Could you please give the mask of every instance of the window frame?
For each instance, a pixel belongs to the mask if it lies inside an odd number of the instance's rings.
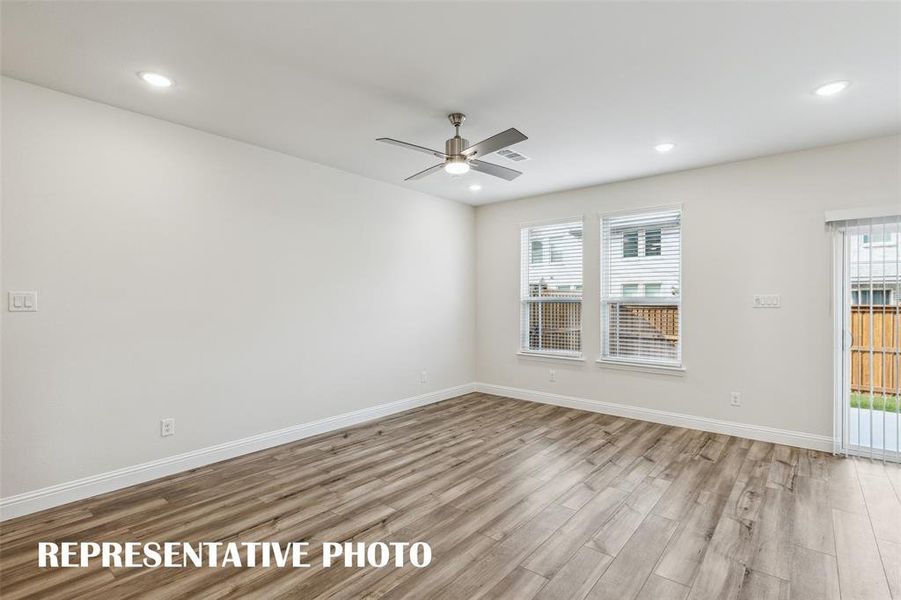
[[[525,358],[536,358],[572,361],[584,361],[584,347],[585,343],[584,328],[585,280],[585,215],[578,215],[569,217],[519,223],[520,257],[519,307],[519,338],[516,354]],[[528,276],[528,269],[537,264],[547,265],[562,264],[549,262],[533,263],[522,256],[524,236],[529,229],[546,226],[561,225],[568,223],[578,223],[581,228],[580,241],[582,245],[581,272],[581,296],[578,302],[580,315],[579,322],[579,352],[552,350],[533,349],[526,347],[527,332],[523,329],[525,324],[524,311],[527,301],[523,296],[523,292],[527,287],[529,283],[523,283]],[[550,242],[543,248],[543,253],[550,259]]]
[[[679,204],[654,205],[596,213],[595,229],[598,235],[598,252],[599,262],[597,272],[599,278],[597,313],[599,318],[598,327],[599,354],[595,362],[600,367],[674,375],[682,375],[686,372],[684,348],[684,297],[685,285],[683,276],[685,211],[683,205]],[[679,234],[678,247],[679,251],[678,272],[679,289],[678,304],[678,361],[661,361],[633,358],[620,358],[607,355],[605,312],[606,300],[604,294],[609,284],[607,279],[609,275],[604,254],[604,220],[608,218],[676,210],[679,214]],[[638,296],[639,301],[650,300],[650,304],[657,304],[661,297],[652,297]],[[636,257],[624,257],[624,260],[636,260]],[[661,249],[664,234],[661,226]],[[640,249],[638,259],[645,258]],[[643,232],[648,228],[642,227],[637,230]],[[652,225],[650,229],[658,228]]]

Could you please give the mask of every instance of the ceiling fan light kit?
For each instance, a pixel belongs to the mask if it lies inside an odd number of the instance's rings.
[[[466,159],[461,157],[452,156],[448,158],[444,166],[444,170],[451,175],[459,175],[467,173],[470,169],[470,167]]]
[[[405,181],[420,179],[442,169],[450,175],[461,175],[467,173],[470,169],[510,181],[522,174],[521,172],[498,165],[476,159],[528,139],[525,135],[513,128],[507,130],[471,146],[460,134],[460,127],[465,119],[463,113],[453,113],[447,116],[455,129],[455,136],[446,140],[444,152],[389,138],[380,138],[376,140],[432,155],[445,161],[406,178]]]

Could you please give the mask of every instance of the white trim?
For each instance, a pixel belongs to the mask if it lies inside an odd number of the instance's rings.
[[[833,291],[831,301],[833,326],[833,453],[846,453],[847,445],[845,435],[848,412],[850,405],[850,385],[845,378],[845,373],[850,371],[849,354],[845,352],[846,340],[849,335],[845,312],[846,305],[844,293],[849,287],[846,280],[848,273],[846,266],[845,235],[841,230],[832,230]],[[846,394],[845,386],[846,382],[849,386]]]
[[[535,351],[529,351],[521,350],[516,352],[516,355],[522,358],[529,359],[535,358],[536,359],[541,359],[560,360],[572,362],[585,362],[585,358],[582,354],[576,355],[557,354],[550,352],[543,353]]]
[[[677,210],[683,213],[684,207],[682,202],[673,203],[633,206],[633,207],[600,211],[595,213],[600,222],[606,217],[626,216],[632,214],[651,213],[660,211]]]
[[[520,223],[518,227],[519,230],[548,225],[555,225],[569,223],[581,222],[584,228],[585,214],[580,214],[567,217],[554,218],[530,221]]]
[[[899,215],[899,210],[898,205],[886,205],[886,206],[833,210],[825,211],[825,222],[851,221],[861,219],[867,219],[889,217],[893,217]]]
[[[0,520],[5,520],[120,489],[217,462],[372,420],[476,391],[495,395],[683,427],[829,452],[833,449],[831,437],[645,408],[484,383],[470,383],[318,420],[209,447],[0,499]]]
[[[734,422],[691,415],[638,407],[615,403],[585,399],[544,392],[483,383],[475,383],[476,392],[492,394],[541,403],[641,420],[735,436],[745,438],[829,452],[833,449],[831,436],[827,436]]]
[[[596,360],[596,364],[600,367],[631,371],[655,373],[670,375],[683,376],[686,370],[684,366],[680,364],[657,364],[652,362],[648,362],[621,360],[600,357]]]
[[[395,401],[236,440],[120,469],[87,477],[0,499],[0,520],[5,520],[120,489],[217,462],[343,428],[469,393],[475,391],[475,384],[469,383]]]

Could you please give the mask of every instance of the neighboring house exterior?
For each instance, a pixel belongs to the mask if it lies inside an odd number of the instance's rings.
[[[532,286],[540,285],[542,290],[569,292],[582,291],[582,257],[580,251],[577,255],[573,250],[574,242],[581,247],[582,232],[581,224],[578,228],[550,227],[534,230],[529,234],[528,283]]]
[[[874,225],[871,231],[850,236],[849,280],[851,288],[851,304],[856,305],[897,306],[901,305],[901,281],[899,271],[901,233],[896,230],[897,226],[888,225],[884,226]]]
[[[679,295],[679,271],[680,239],[678,223],[658,222],[640,227],[631,226],[610,229],[609,235],[610,239],[606,249],[611,255],[609,259],[610,268],[603,275],[607,285],[606,289],[611,297],[648,297],[671,298]]]
[[[633,227],[612,230],[609,249],[611,253],[611,269],[604,275],[608,283],[611,296],[633,297],[637,296],[656,297],[678,296],[679,224],[658,223],[651,226],[637,228]],[[528,284],[541,286],[543,292],[563,292],[580,291],[582,287],[581,254],[575,256],[571,252],[573,238],[581,241],[582,233],[581,229],[556,228],[549,231],[536,231],[529,234]]]

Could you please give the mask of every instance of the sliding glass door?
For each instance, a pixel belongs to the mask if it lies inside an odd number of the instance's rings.
[[[901,321],[901,217],[885,217],[841,222],[836,225],[840,262],[837,266],[837,306],[840,310],[840,356],[836,362],[840,369],[836,416],[840,421],[841,451],[888,460],[898,460],[901,433]]]

